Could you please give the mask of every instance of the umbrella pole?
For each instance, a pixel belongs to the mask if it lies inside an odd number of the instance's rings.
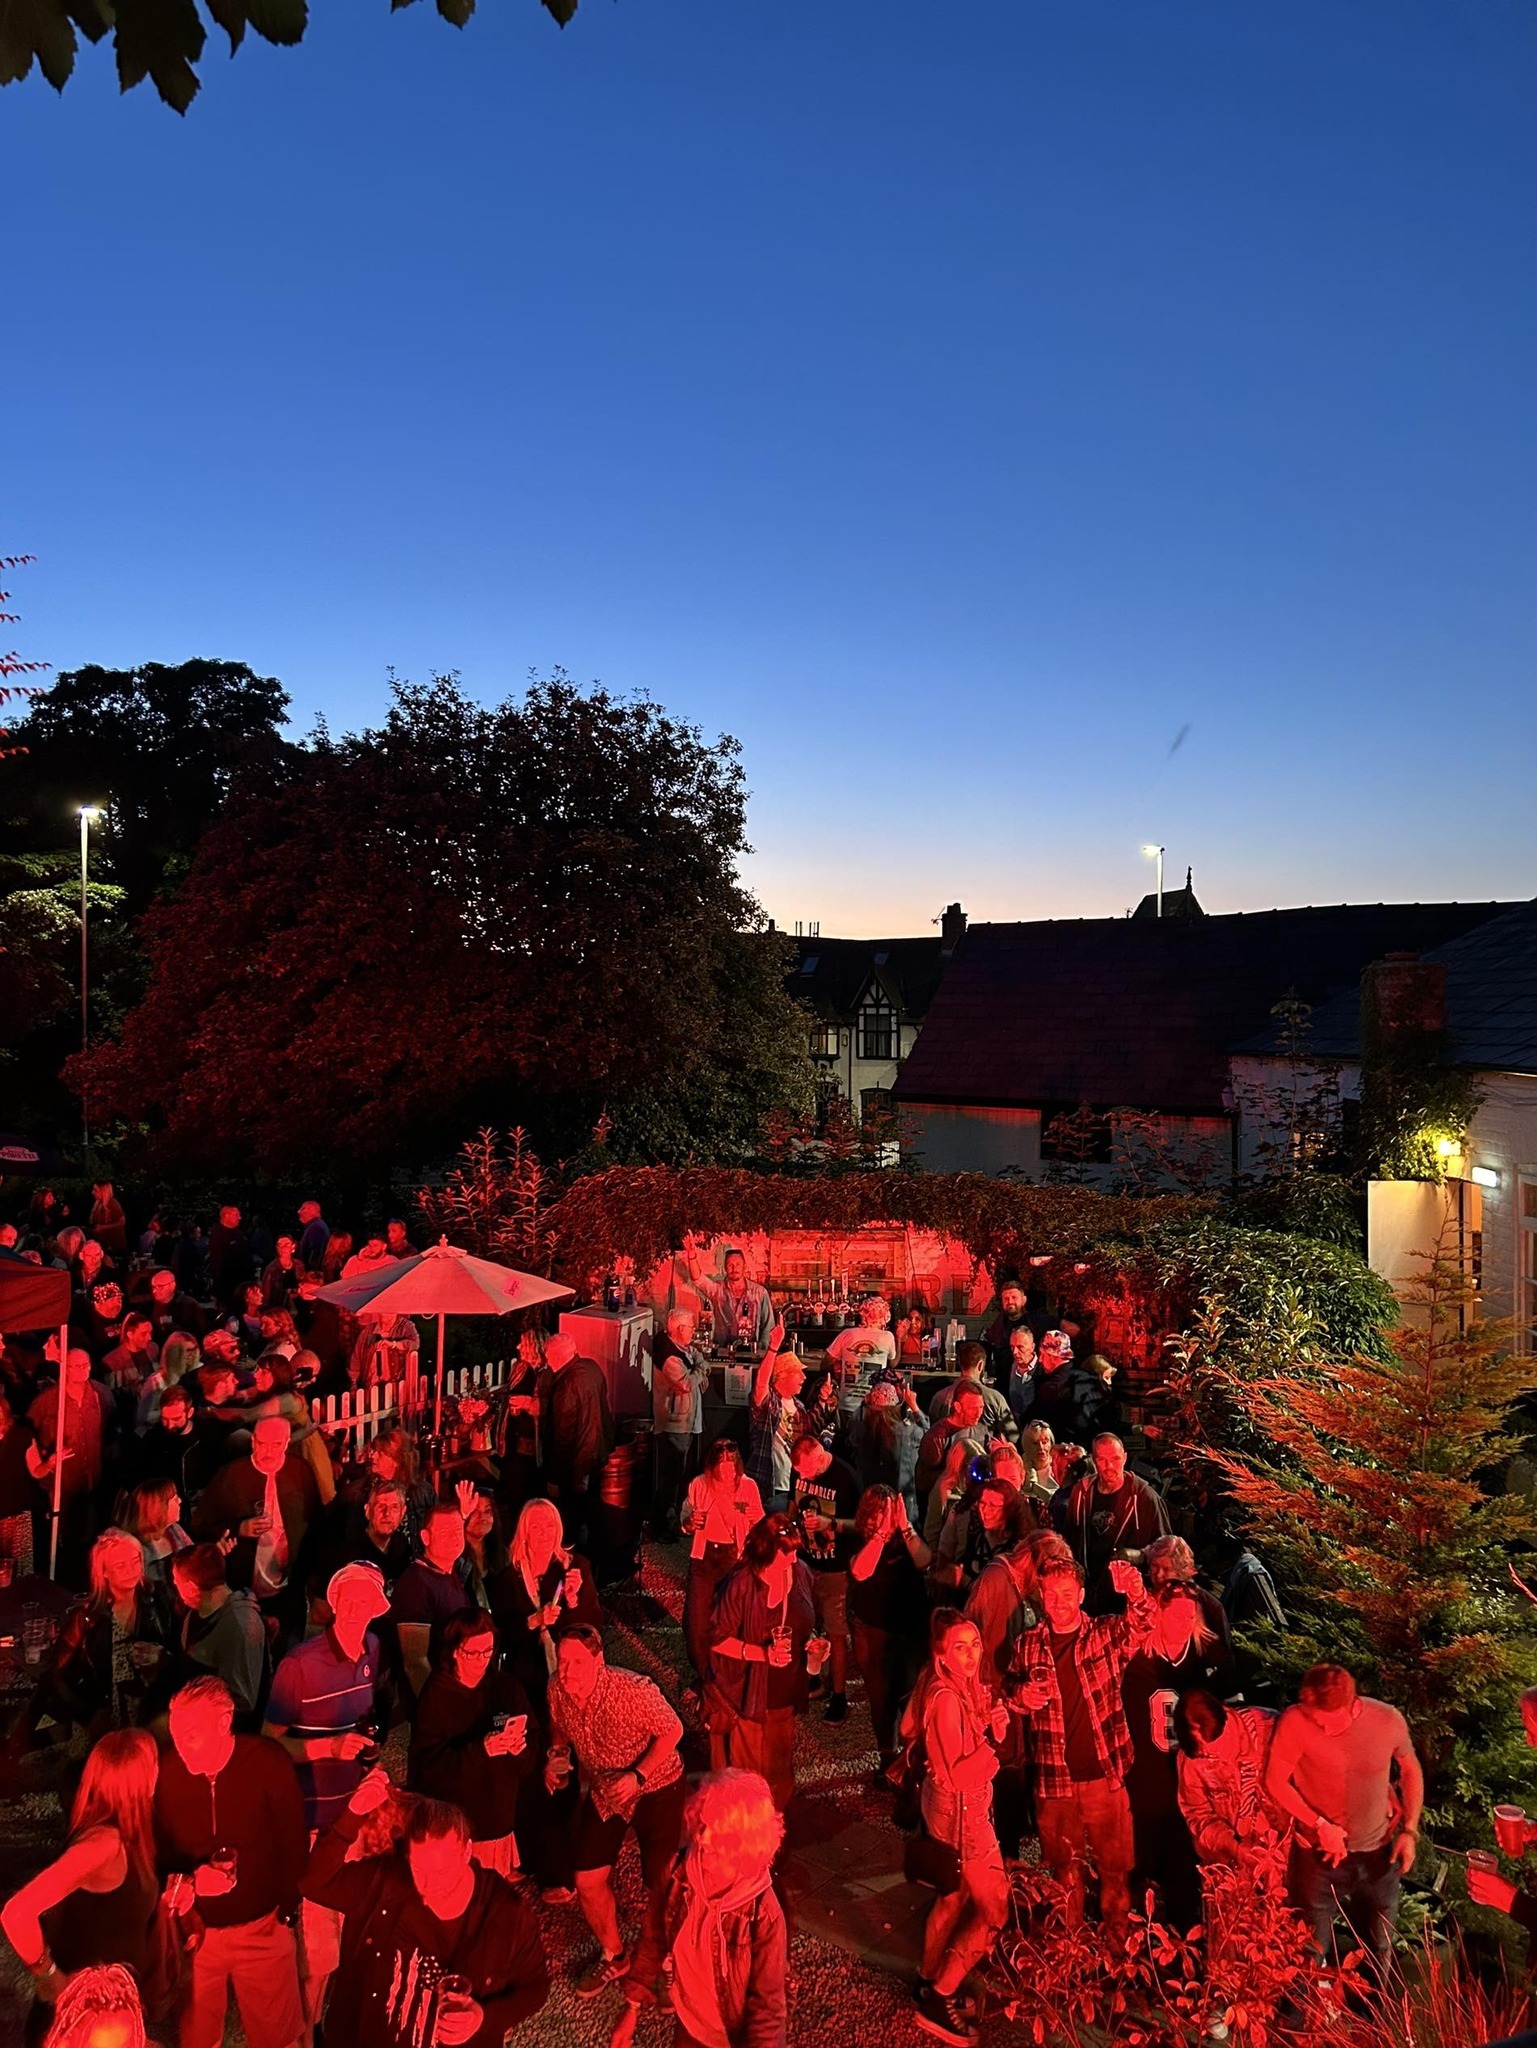
[[[56,1418],[49,1571],[50,1579],[56,1580],[61,1511],[63,1462],[67,1444],[67,1397],[69,1328],[67,1322],[60,1326],[58,1400]]]
[[[442,1417],[446,1316],[440,1312],[438,1319],[437,1363],[435,1402],[434,1435],[441,1437]]]

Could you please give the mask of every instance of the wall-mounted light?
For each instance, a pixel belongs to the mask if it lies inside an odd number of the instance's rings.
[[[1500,1175],[1497,1169],[1485,1166],[1475,1166],[1471,1169],[1470,1176],[1473,1183],[1481,1187],[1496,1188],[1500,1185]]]
[[[1444,1159],[1459,1155],[1463,1149],[1455,1139],[1442,1136],[1435,1141],[1435,1149],[1437,1156]]]

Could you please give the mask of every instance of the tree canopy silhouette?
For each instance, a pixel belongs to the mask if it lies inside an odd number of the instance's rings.
[[[122,92],[150,79],[164,104],[183,114],[201,87],[197,69],[208,35],[196,0],[7,0],[0,8],[0,86],[25,79],[35,66],[61,92],[73,73],[81,35],[92,43],[111,40]],[[238,50],[248,29],[275,46],[299,44],[308,24],[308,0],[202,0],[209,20],[229,38],[231,56]],[[474,13],[475,0],[436,0],[437,11],[444,20],[461,29]],[[562,28],[574,17],[579,0],[539,0]],[[392,11],[411,4],[413,0],[391,0]]]
[[[97,1109],[149,1127],[153,1151],[165,1165],[354,1166],[432,1156],[479,1122],[532,1122],[544,1142],[580,1143],[602,1115],[615,1156],[740,1156],[752,1148],[767,1109],[810,1082],[803,1015],[784,991],[784,941],[766,931],[735,873],[745,842],[745,786],[735,741],[705,739],[649,701],[625,701],[556,676],[497,708],[472,703],[452,676],[399,684],[382,729],[297,751],[285,774],[238,789],[202,840],[183,885],[142,921],[150,981],[117,1040],[70,1069]]]

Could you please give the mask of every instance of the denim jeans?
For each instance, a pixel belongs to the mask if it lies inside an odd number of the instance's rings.
[[[1289,1860],[1288,1879],[1293,1906],[1309,1925],[1318,1948],[1326,1959],[1336,1958],[1335,1926],[1342,1917],[1359,1943],[1380,1963],[1387,1959],[1390,1930],[1396,1919],[1402,1877],[1391,1859],[1391,1841],[1378,1849],[1348,1853],[1339,1864],[1330,1865],[1316,1848],[1294,1841]]]

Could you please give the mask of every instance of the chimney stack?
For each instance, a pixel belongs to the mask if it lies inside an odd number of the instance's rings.
[[[1414,952],[1393,952],[1367,966],[1361,979],[1361,1042],[1364,1055],[1388,1053],[1413,1040],[1439,1037],[1446,1030],[1446,979],[1444,966],[1423,960]]]
[[[941,918],[942,957],[947,958],[953,953],[967,927],[967,917],[960,903],[956,902],[946,907]]]

